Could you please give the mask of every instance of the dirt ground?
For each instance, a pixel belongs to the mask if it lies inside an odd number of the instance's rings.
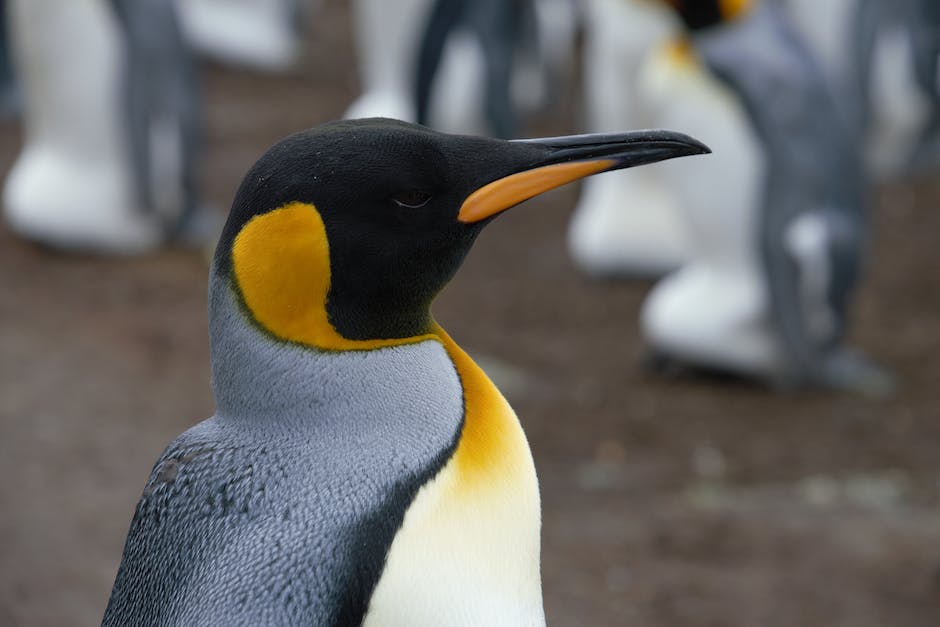
[[[576,272],[565,254],[565,228],[578,191],[567,187],[509,213],[484,233],[461,272],[436,305],[435,315],[460,343],[499,368],[529,437],[540,476],[543,500],[543,580],[548,623],[558,626],[731,627],[934,627],[940,623],[940,277],[937,269],[940,179],[881,188],[877,197],[875,248],[866,284],[859,297],[853,340],[896,371],[903,384],[894,399],[877,401],[837,394],[779,394],[746,383],[697,377],[667,378],[646,374],[638,366],[637,314],[648,284],[591,283]],[[96,625],[104,610],[133,508],[154,460],[173,436],[212,413],[206,334],[206,264],[199,255],[175,249],[128,261],[64,256],[18,241],[0,227],[0,626]],[[264,148],[289,132],[338,116],[356,92],[345,3],[332,0],[315,24],[303,71],[288,77],[254,75],[215,67],[207,68],[208,140],[204,177],[210,202],[227,209],[239,179]],[[8,122],[0,127],[0,167],[8,168],[20,147],[18,129]],[[558,121],[549,131],[576,130]]]

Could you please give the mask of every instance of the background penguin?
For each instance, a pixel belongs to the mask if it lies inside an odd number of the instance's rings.
[[[580,198],[569,228],[568,243],[571,256],[580,269],[593,276],[645,276],[658,277],[679,267],[685,258],[688,242],[675,195],[663,176],[660,165],[637,170],[611,173],[586,180],[581,188]],[[650,54],[678,30],[675,18],[665,6],[646,0],[591,0],[585,4],[585,43],[583,55],[584,94],[587,130],[591,132],[609,132],[619,128],[643,128],[653,126],[650,102],[637,79]]]
[[[879,179],[895,178],[928,167],[935,167],[940,161],[940,91],[938,87],[938,60],[940,52],[940,7],[932,0],[900,0],[893,2],[874,0],[833,0],[823,3],[806,0],[778,0],[828,74],[829,79],[844,97],[839,103],[865,137],[866,161],[872,174]]]
[[[575,6],[568,0],[488,0],[470,3],[463,0],[412,0],[394,5],[374,0],[359,0],[355,5],[356,41],[359,52],[363,92],[350,106],[343,117],[351,118],[378,115],[422,123],[441,130],[487,134],[507,138],[517,135],[521,116],[549,107],[551,87],[566,78],[577,24]]]
[[[532,2],[520,0],[503,1],[499,0],[435,0],[419,49],[415,85],[417,123],[426,125],[430,123],[430,108],[432,87],[448,40],[463,27],[478,44],[482,57],[484,70],[482,96],[484,117],[494,136],[504,138],[516,136],[518,124],[511,97],[511,80],[518,42],[525,39],[527,17],[531,26]]]
[[[217,250],[210,280],[210,337],[217,415],[182,434],[158,460],[138,505],[103,624],[543,625],[539,572],[539,496],[531,455],[516,416],[492,383],[431,318],[430,303],[458,268],[479,232],[496,214],[543,191],[597,172],[708,151],[689,137],[660,131],[505,142],[501,140],[447,135],[389,119],[335,122],[287,138],[269,150],[247,174],[237,194]]]
[[[865,106],[860,120],[868,140],[866,153],[874,174],[880,178],[889,178],[940,166],[940,28],[940,6],[932,0],[905,0],[889,3],[859,0],[856,22],[856,36],[853,47],[858,65],[855,75],[857,89]]]
[[[704,207],[687,186],[704,183],[677,167],[674,184],[684,192],[689,212],[706,212],[715,223],[723,222],[723,189],[738,203],[740,221],[702,235],[722,238],[708,243],[700,236],[700,253],[681,271],[656,285],[642,312],[643,332],[654,349],[690,363],[772,378],[786,385],[820,385],[881,394],[890,388],[890,378],[866,359],[842,347],[849,307],[868,237],[868,210],[857,136],[842,115],[819,67],[774,4],[670,1],[690,30],[691,40],[705,67],[732,95],[740,112],[738,138],[759,147],[760,169],[750,168],[751,177],[741,177],[741,160],[716,145],[712,186],[714,207]],[[680,120],[683,111],[702,105],[673,93],[663,104],[664,119]],[[713,141],[706,130],[710,122],[697,116],[706,141]],[[749,212],[741,202],[753,203]]]
[[[304,25],[315,10],[319,8],[320,0],[191,0],[176,0],[187,39],[201,53],[230,64],[250,67],[258,70],[284,72],[295,65],[301,48],[300,37]]]
[[[354,22],[354,38],[358,58],[361,93],[349,106],[344,114],[346,118],[381,116],[415,122],[417,115],[413,94],[414,86],[414,69],[422,34],[433,4],[433,0],[403,0],[393,3],[386,0],[354,0],[351,5]]]
[[[435,0],[418,52],[415,84],[416,122],[445,130],[483,133],[502,138],[518,136],[522,117],[549,108],[558,101],[550,95],[566,80],[574,47],[574,37],[578,21],[577,8],[568,0]]]
[[[0,0],[0,119],[12,117],[19,113],[20,101],[13,74],[12,63],[10,56],[10,37],[7,25],[7,0]]]
[[[173,1],[97,0],[64,3],[53,0],[12,0],[9,8],[17,74],[24,98],[24,146],[9,175],[2,195],[7,219],[15,232],[56,247],[114,253],[143,252],[174,237],[204,239],[211,236],[206,214],[198,213],[194,179],[198,144],[199,112],[195,74],[177,24]]]
[[[937,167],[940,163],[940,4],[931,0],[910,0],[912,5],[910,12],[911,40],[916,80],[921,93],[925,100],[928,112],[927,121],[922,132],[920,140],[911,157],[911,166],[915,168]]]

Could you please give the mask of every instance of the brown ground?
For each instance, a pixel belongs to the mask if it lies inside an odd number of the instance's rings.
[[[924,627],[940,625],[940,280],[936,268],[936,237],[940,230],[940,183],[933,181],[884,188],[878,196],[874,261],[857,309],[856,342],[895,369],[904,384],[895,399],[877,402],[837,394],[781,395],[739,382],[653,377],[637,369],[637,313],[648,285],[590,283],[574,271],[564,252],[564,231],[577,191],[566,188],[507,215],[483,235],[459,276],[436,305],[436,316],[464,346],[525,373],[509,393],[528,433],[539,470],[544,504],[543,573],[547,614],[552,625]],[[96,625],[105,606],[133,508],[153,461],[176,434],[213,412],[208,377],[205,301],[206,265],[197,255],[174,250],[127,262],[63,256],[18,241],[0,229],[0,625]],[[207,195],[219,206],[228,206],[241,175],[267,145],[294,130],[337,116],[355,92],[344,3],[332,0],[315,26],[304,74],[277,78],[213,69],[208,73]],[[16,128],[0,126],[0,158],[7,168],[19,148]]]

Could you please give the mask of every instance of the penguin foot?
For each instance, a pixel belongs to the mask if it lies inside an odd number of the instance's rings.
[[[655,348],[646,348],[637,356],[637,362],[642,370],[648,374],[673,380],[684,380],[712,384],[750,387],[765,381],[762,377],[712,365],[704,365],[691,363]]]
[[[641,370],[650,374],[672,378],[676,378],[685,373],[687,369],[679,360],[668,354],[655,348],[649,347],[641,350],[637,358],[637,362]]]
[[[875,362],[857,350],[840,347],[828,355],[821,367],[818,383],[824,388],[856,394],[864,397],[881,400],[889,398],[896,393],[898,385],[896,377],[888,370]]]

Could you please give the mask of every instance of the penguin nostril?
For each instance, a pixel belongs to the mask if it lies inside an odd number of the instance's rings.
[[[420,190],[413,189],[409,190],[400,191],[392,195],[391,198],[399,207],[410,209],[414,209],[422,207],[428,203],[431,198],[431,194]]]

